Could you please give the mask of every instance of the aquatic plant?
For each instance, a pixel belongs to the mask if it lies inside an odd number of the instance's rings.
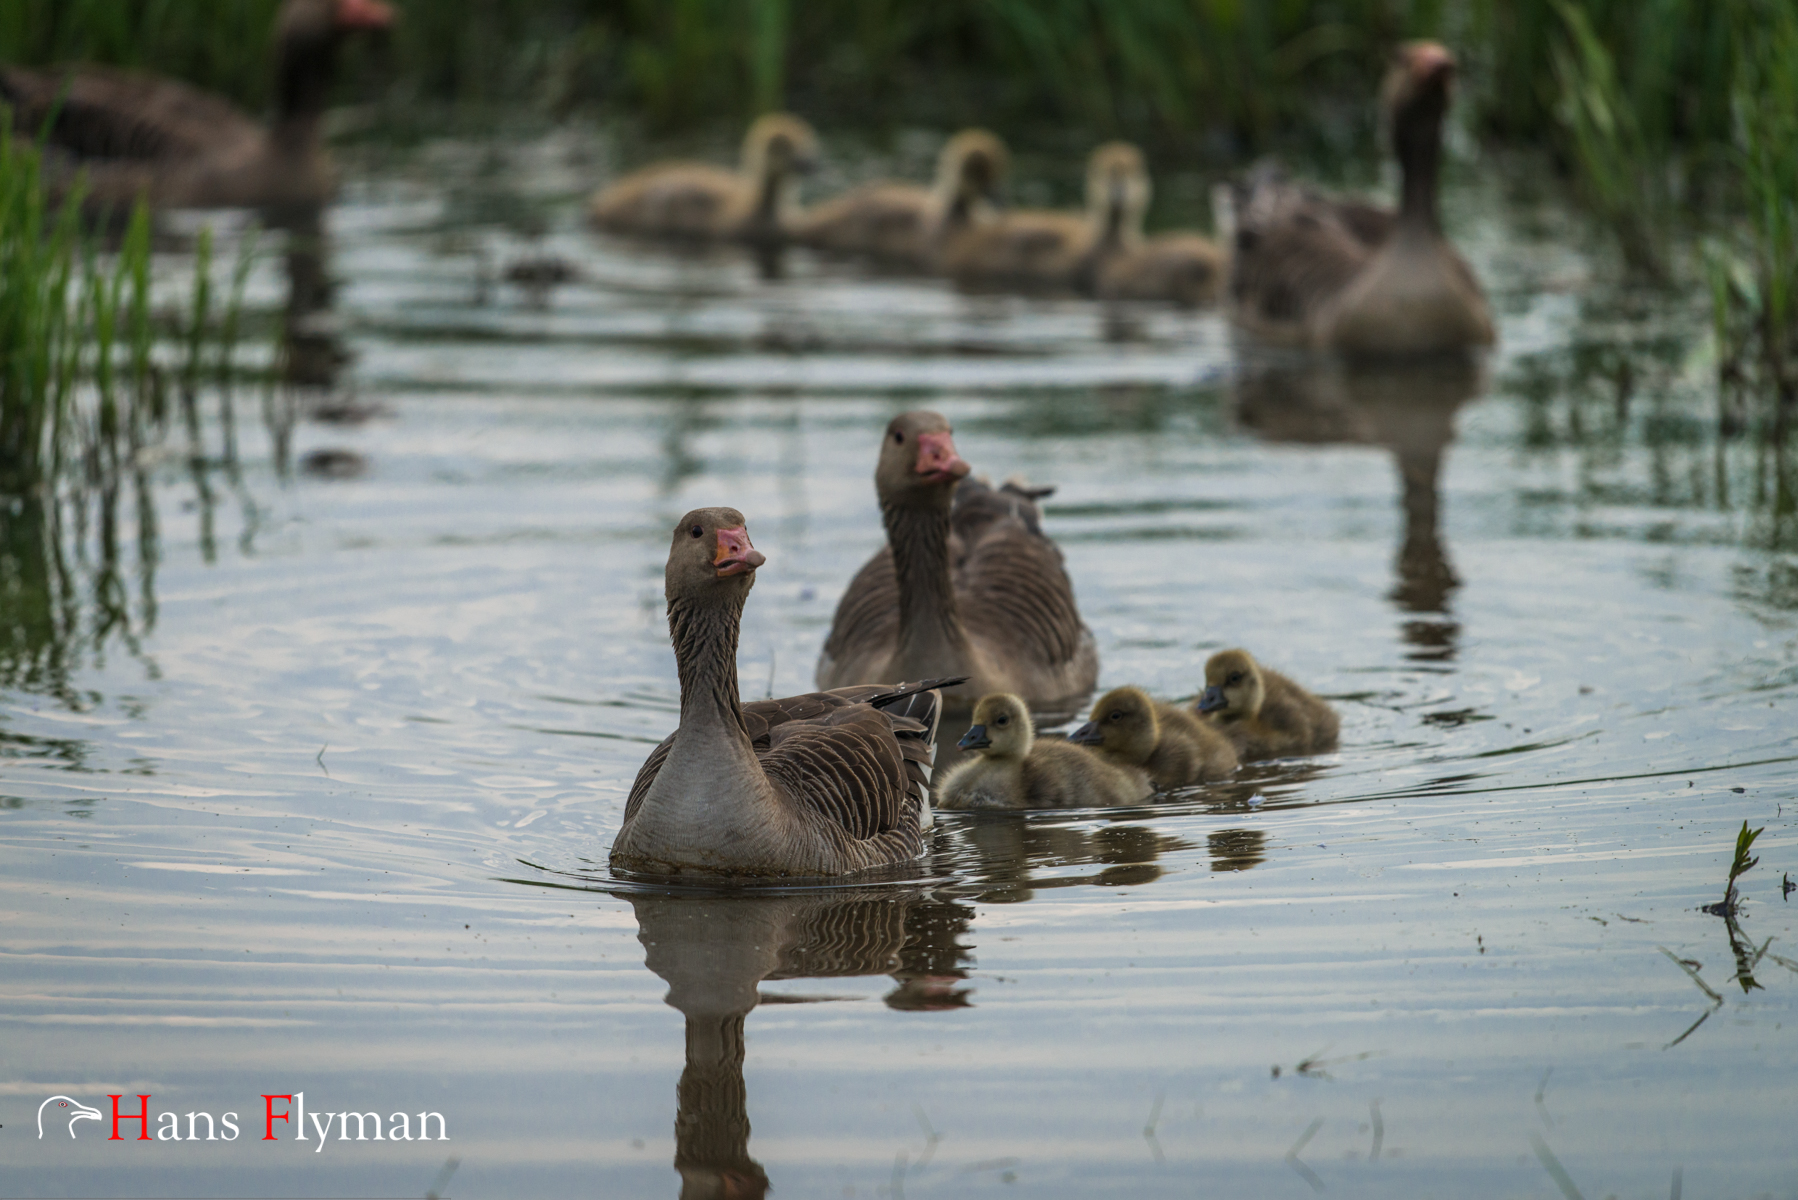
[[[1740,876],[1758,864],[1758,856],[1751,856],[1749,852],[1754,842],[1765,829],[1750,830],[1745,820],[1737,837],[1732,863],[1729,869],[1723,901],[1704,907],[1704,911],[1733,919],[1739,909],[1739,899],[1736,883]]]

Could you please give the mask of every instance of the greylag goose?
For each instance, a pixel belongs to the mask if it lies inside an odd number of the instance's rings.
[[[1383,105],[1403,179],[1401,204],[1396,214],[1366,205],[1323,199],[1263,169],[1239,187],[1233,203],[1235,228],[1231,288],[1235,317],[1250,332],[1266,339],[1366,357],[1416,356],[1461,351],[1492,344],[1495,335],[1487,304],[1472,270],[1442,235],[1436,189],[1444,121],[1456,68],[1454,56],[1438,43],[1416,42],[1403,46],[1383,88]]]
[[[784,241],[798,208],[798,175],[814,168],[819,152],[815,134],[807,122],[788,113],[764,114],[751,124],[744,138],[738,171],[700,162],[670,161],[645,166],[598,192],[589,202],[588,217],[593,226],[612,232],[697,240],[731,240],[770,243]]]
[[[48,166],[58,187],[68,185],[77,170],[85,172],[88,211],[125,215],[142,195],[153,207],[243,207],[274,209],[314,207],[330,199],[335,179],[320,142],[320,128],[341,40],[353,31],[383,29],[393,22],[393,10],[380,0],[284,0],[275,21],[275,109],[273,125],[264,127],[225,99],[180,82],[143,73],[93,66],[40,68],[0,67],[0,102],[12,108],[14,127],[45,140]]]
[[[958,745],[976,755],[959,763],[945,777],[939,789],[939,807],[947,810],[1099,807],[1135,804],[1153,793],[1149,777],[1139,768],[1116,764],[1066,741],[1037,739],[1025,701],[1015,695],[1001,693],[983,696],[973,710],[973,723]]]
[[[1321,753],[1337,749],[1340,718],[1327,703],[1282,674],[1260,666],[1247,650],[1236,649],[1215,653],[1205,665],[1206,688],[1195,708],[1217,726],[1244,761]]]
[[[865,255],[914,270],[935,270],[944,246],[970,228],[989,219],[1008,166],[1008,152],[998,137],[984,130],[970,128],[950,138],[939,153],[934,184],[928,189],[905,183],[882,181],[861,185],[805,211],[794,223],[794,240],[828,252]]]
[[[1141,224],[1149,202],[1150,184],[1140,151],[1128,143],[1116,142],[1100,145],[1089,157],[1086,185],[1087,207],[1083,213],[1052,210],[1012,210],[967,231],[946,245],[943,271],[963,285],[979,288],[1070,289],[1091,290],[1098,265],[1107,257],[1128,251],[1141,241]]]
[[[1117,765],[1142,769],[1159,790],[1219,780],[1238,768],[1238,755],[1228,739],[1214,726],[1182,708],[1156,701],[1138,687],[1121,687],[1106,693],[1093,707],[1089,721],[1068,738],[1073,743],[1093,747],[1101,757]]]
[[[936,412],[912,411],[892,419],[885,431],[874,477],[888,543],[853,578],[840,601],[815,674],[820,688],[946,676],[969,676],[965,697],[1001,691],[1019,694],[1040,711],[1077,706],[1097,682],[1098,660],[1094,639],[1081,620],[1059,548],[1043,534],[1032,492],[1013,483],[996,490],[967,477],[970,466],[956,454],[949,422]]]
[[[1097,297],[1106,300],[1166,301],[1195,308],[1214,303],[1221,295],[1227,268],[1226,256],[1214,241],[1194,233],[1171,232],[1148,237],[1135,246],[1101,259],[1097,265],[1094,290]]]
[[[688,512],[676,528],[665,573],[666,606],[681,688],[681,725],[649,755],[633,784],[610,858],[613,867],[659,875],[694,873],[739,877],[825,877],[916,859],[923,850],[923,829],[929,825],[929,784],[938,714],[940,680],[907,686],[851,688],[741,704],[736,661],[741,612],[764,556],[752,546],[742,513],[725,507]]]

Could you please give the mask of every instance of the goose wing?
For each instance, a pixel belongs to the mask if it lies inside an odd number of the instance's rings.
[[[899,630],[899,598],[895,564],[890,546],[883,546],[853,578],[841,597],[833,618],[831,631],[823,648],[822,657],[826,662],[841,663],[880,651],[890,654],[897,642]]]
[[[773,777],[768,761],[778,743],[795,727],[814,724],[824,729],[853,709],[864,709],[887,722],[888,735],[896,742],[906,778],[914,789],[928,787],[933,759],[938,699],[937,689],[964,681],[959,678],[922,681],[916,684],[854,686],[752,702],[742,706],[745,726],[757,757]],[[666,759],[674,738],[672,733],[654,748],[637,773],[627,800],[624,818],[627,823],[638,810]]]
[[[1364,204],[1331,201],[1291,184],[1274,171],[1263,168],[1239,186],[1235,201],[1236,229],[1229,291],[1240,315],[1252,324],[1275,328],[1301,325],[1307,316],[1349,284],[1390,235],[1394,215]]]
[[[1076,659],[1090,639],[1079,613],[1060,549],[1040,530],[1040,511],[1020,493],[1020,512],[985,521],[977,540],[968,545],[955,573],[956,594],[965,625],[991,647],[1020,660],[1059,667]]]
[[[264,136],[263,128],[224,99],[178,82],[133,72],[86,66],[79,71],[0,69],[0,99],[13,107],[15,127],[36,136],[48,121],[47,145],[78,161],[114,160],[171,162],[225,152]]]

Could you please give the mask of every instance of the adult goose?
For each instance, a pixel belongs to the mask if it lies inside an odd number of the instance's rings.
[[[1245,761],[1329,752],[1337,749],[1340,723],[1337,713],[1323,700],[1284,675],[1259,665],[1247,650],[1235,649],[1213,654],[1205,666],[1206,688],[1194,708],[1226,737]]]
[[[740,168],[733,170],[701,162],[669,161],[642,167],[600,191],[589,202],[588,218],[595,227],[612,232],[694,240],[730,240],[777,244],[785,239],[798,209],[798,175],[814,169],[818,158],[817,137],[808,123],[790,113],[765,114],[750,125],[742,145]]]
[[[1236,318],[1246,330],[1268,340],[1367,357],[1406,357],[1464,351],[1493,343],[1494,333],[1488,306],[1472,270],[1442,235],[1436,195],[1444,123],[1457,63],[1448,49],[1429,41],[1403,46],[1383,88],[1383,106],[1403,180],[1400,206],[1396,214],[1360,203],[1328,200],[1289,183],[1270,170],[1260,170],[1236,190],[1233,204],[1235,232],[1230,291]]]
[[[1043,533],[1034,492],[1012,483],[996,490],[968,477],[969,465],[956,454],[949,421],[933,411],[912,411],[892,419],[885,431],[874,477],[888,543],[854,577],[840,601],[815,674],[820,688],[948,676],[969,676],[968,686],[952,694],[949,703],[965,713],[975,697],[994,692],[1014,692],[1039,712],[1056,712],[1078,705],[1097,682],[1098,658],[1094,639],[1081,620],[1059,548]]]
[[[48,167],[57,186],[68,186],[77,170],[85,173],[88,210],[124,215],[141,196],[154,207],[301,209],[323,204],[334,191],[334,175],[321,145],[320,128],[341,41],[353,31],[383,29],[393,23],[393,9],[378,0],[285,0],[276,15],[274,123],[264,127],[223,98],[176,81],[144,73],[94,66],[41,68],[0,67],[0,102],[12,107],[14,127],[45,140]]]
[[[676,528],[665,572],[665,599],[681,689],[681,725],[648,756],[634,781],[610,859],[614,867],[647,874],[756,878],[833,876],[914,859],[923,852],[938,713],[938,680],[909,686],[851,688],[746,704],[740,702],[736,661],[741,613],[763,555],[752,546],[742,513],[730,508],[705,508],[687,513]]]
[[[795,241],[827,252],[866,255],[886,263],[915,270],[936,270],[944,248],[970,229],[990,219],[1008,166],[1008,152],[1000,139],[985,130],[971,129],[958,133],[945,144],[939,155],[932,187],[880,180],[864,184],[806,210],[793,224]]]

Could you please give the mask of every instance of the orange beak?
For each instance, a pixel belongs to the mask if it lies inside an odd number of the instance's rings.
[[[346,30],[385,29],[393,24],[396,16],[392,7],[380,0],[338,0],[335,21],[338,28]]]
[[[918,454],[915,470],[918,475],[933,483],[954,482],[969,474],[971,467],[957,455],[950,433],[946,432],[917,434]]]
[[[714,558],[714,564],[719,578],[749,573],[765,563],[765,556],[753,548],[745,526],[717,530],[717,548]]]

